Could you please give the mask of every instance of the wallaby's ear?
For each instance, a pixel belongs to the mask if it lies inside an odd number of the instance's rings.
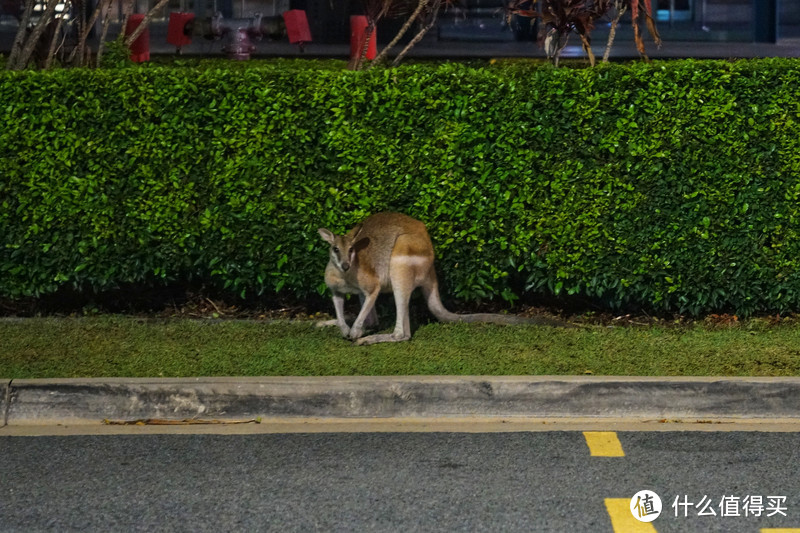
[[[357,238],[361,231],[363,226],[359,223],[352,229],[348,232],[347,236],[350,240],[351,242],[356,240],[355,239]]]
[[[360,251],[364,249],[368,246],[370,242],[370,238],[369,237],[365,237],[355,242],[352,248],[353,251],[356,252]]]
[[[318,228],[318,232],[322,238],[324,240],[330,244],[334,244],[335,236],[332,232],[327,229],[323,228]]]

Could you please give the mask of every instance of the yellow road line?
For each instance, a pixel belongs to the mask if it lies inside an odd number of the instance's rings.
[[[760,529],[760,533],[800,533],[800,528],[764,528]]]
[[[615,432],[583,432],[587,444],[590,450],[591,456],[608,457],[624,457],[624,452],[621,444]]]
[[[608,498],[604,500],[607,511],[611,520],[613,531],[616,533],[657,533],[655,527],[650,523],[638,521],[631,512],[630,507],[631,498]]]

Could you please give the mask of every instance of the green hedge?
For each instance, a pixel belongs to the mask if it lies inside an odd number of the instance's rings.
[[[324,289],[321,279],[327,252],[315,229],[343,230],[372,212],[394,209],[426,221],[437,249],[439,271],[449,294],[462,299],[516,298],[523,290],[597,298],[607,305],[695,313],[729,309],[742,314],[800,309],[800,60],[761,60],[738,62],[675,61],[576,69],[557,69],[521,64],[479,66],[419,64],[358,74],[320,65],[305,69],[284,62],[227,68],[150,66],[113,70],[0,73],[0,296],[40,296],[68,286],[83,291],[103,291],[124,284],[156,285],[173,281],[199,281],[238,295],[270,295],[280,290],[301,298]]]

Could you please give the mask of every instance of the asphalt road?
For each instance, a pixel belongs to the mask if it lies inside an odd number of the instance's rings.
[[[629,498],[642,489],[654,490],[663,500],[663,510],[650,532],[757,532],[764,528],[800,528],[800,434],[741,432],[618,432],[625,457],[592,457],[584,433],[560,432],[471,434],[463,433],[395,433],[21,437],[0,436],[0,531],[623,531],[626,525],[613,529],[607,498]],[[676,518],[673,501],[700,503],[704,495],[717,516],[698,516],[702,506],[681,506]],[[760,516],[753,515],[760,495],[764,506]],[[724,496],[729,498],[728,516],[722,516]],[[786,497],[774,506],[768,496]],[[733,516],[732,501],[741,516]]]

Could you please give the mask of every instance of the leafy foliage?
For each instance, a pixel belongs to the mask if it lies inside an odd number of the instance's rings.
[[[579,70],[533,67],[520,63],[479,68],[453,64],[419,65],[354,73],[332,68],[287,68],[285,64],[240,68],[148,66],[102,71],[7,72],[0,78],[0,209],[0,295],[14,297],[50,294],[62,287],[98,292],[128,283],[155,285],[165,281],[196,280],[237,295],[292,293],[299,298],[323,290],[322,275],[327,252],[315,229],[343,230],[371,213],[389,209],[405,212],[427,222],[437,250],[440,276],[448,293],[462,299],[513,298],[525,291],[588,296],[612,307],[630,306],[695,313],[732,310],[739,314],[800,309],[800,61],[758,60],[731,63],[688,61],[608,66]]]

